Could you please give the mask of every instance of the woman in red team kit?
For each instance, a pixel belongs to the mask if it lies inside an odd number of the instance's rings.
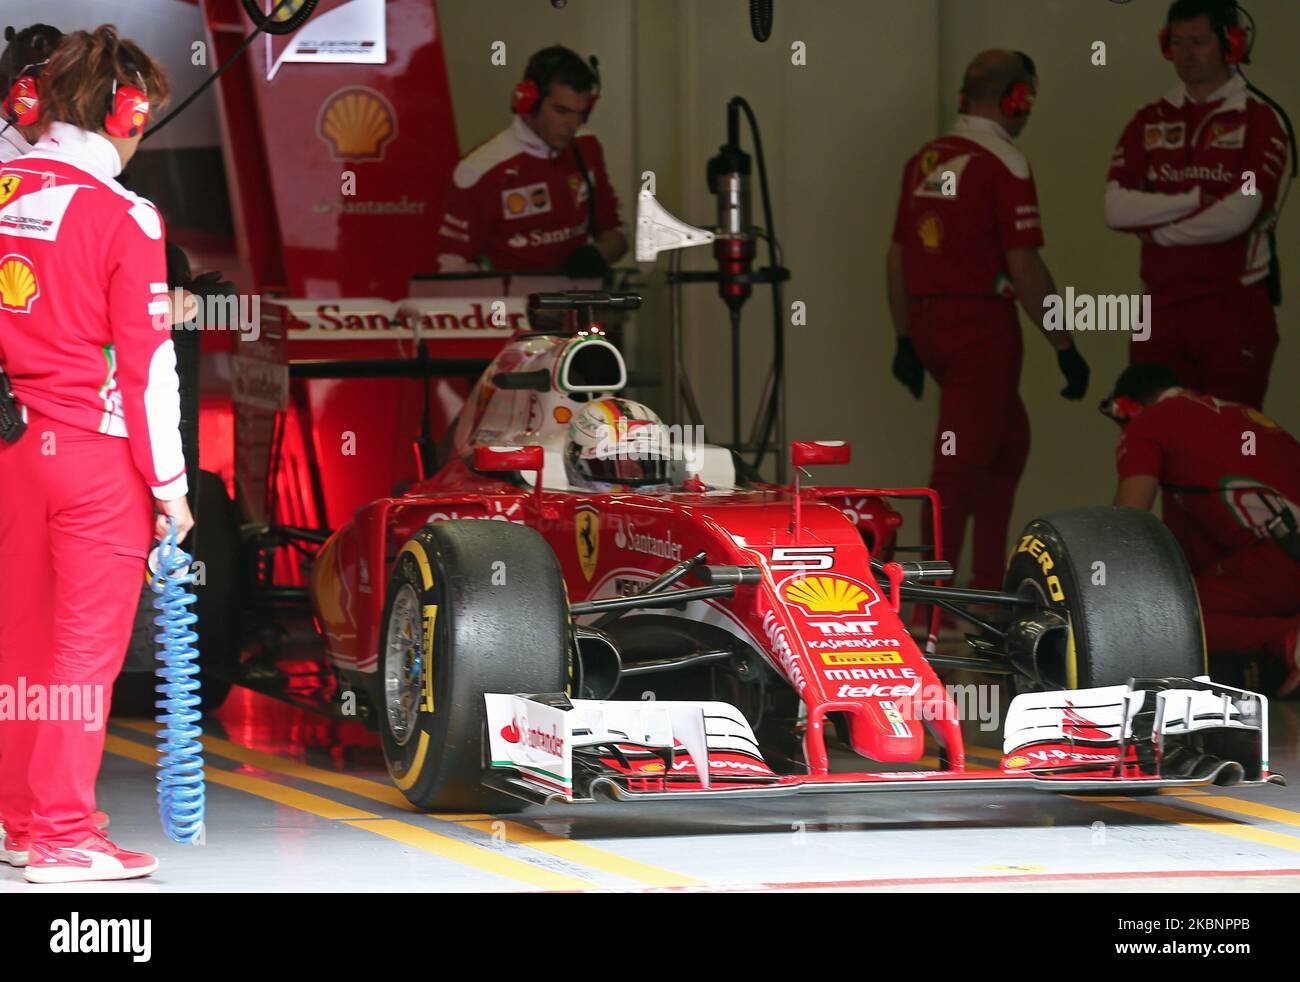
[[[42,70],[39,91],[39,140],[32,152],[0,168],[0,359],[27,427],[13,442],[0,442],[0,568],[6,571],[0,614],[0,684],[11,693],[56,685],[104,695],[98,726],[82,719],[0,717],[0,819],[6,831],[0,859],[22,867],[31,882],[116,879],[147,875],[158,867],[153,856],[121,850],[94,828],[95,782],[102,757],[107,696],[123,661],[138,596],[148,529],[159,538],[171,518],[182,536],[192,525],[179,431],[179,396],[167,301],[163,225],[154,205],[126,190],[115,180],[137,149],[151,109],[166,101],[170,90],[163,70],[135,44],[104,27],[67,36]]]

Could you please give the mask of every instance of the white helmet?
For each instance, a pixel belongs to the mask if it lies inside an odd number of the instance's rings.
[[[641,403],[621,398],[605,398],[588,403],[570,422],[565,458],[566,473],[571,486],[596,491],[615,491],[635,489],[660,489],[668,487],[672,449],[663,423],[653,411]]]

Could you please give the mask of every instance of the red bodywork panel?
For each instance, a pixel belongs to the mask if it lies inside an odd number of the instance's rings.
[[[769,486],[733,491],[592,494],[546,491],[539,498],[529,489],[475,473],[458,460],[402,497],[384,497],[365,506],[321,548],[312,570],[312,594],[329,655],[341,669],[363,672],[377,671],[386,573],[400,548],[425,522],[450,519],[517,521],[534,527],[548,540],[561,565],[572,602],[613,597],[646,583],[681,560],[703,551],[709,565],[759,566],[762,582],[738,587],[733,597],[697,601],[681,612],[663,613],[705,621],[730,633],[763,655],[799,694],[809,710],[804,747],[812,774],[828,773],[824,728],[827,713],[846,713],[852,745],[857,752],[876,761],[914,761],[924,755],[924,721],[930,721],[954,769],[965,765],[955,706],[873,578],[866,538],[886,547],[899,520],[878,489],[818,488],[801,491],[800,527],[792,529],[794,495],[787,489]]]

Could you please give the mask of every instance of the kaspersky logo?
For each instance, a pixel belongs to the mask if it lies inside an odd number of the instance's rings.
[[[330,148],[332,158],[336,161],[356,161],[383,160],[386,145],[397,135],[396,115],[388,101],[378,92],[365,86],[354,86],[335,91],[323,104],[317,122],[317,134]]]
[[[26,257],[15,254],[9,254],[0,259],[0,308],[16,313],[29,313],[34,302],[40,295],[39,285],[33,264]]]

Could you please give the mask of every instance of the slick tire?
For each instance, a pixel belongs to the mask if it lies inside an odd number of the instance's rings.
[[[1179,545],[1161,521],[1148,512],[1130,508],[1092,507],[1056,512],[1031,521],[1013,544],[1004,584],[1005,592],[1033,598],[1044,608],[1065,616],[1069,626],[1044,638],[1037,664],[1038,678],[1013,677],[1015,691],[1085,688],[1126,683],[1129,678],[1191,677],[1205,673],[1206,662],[1204,636],[1195,584]]]
[[[422,810],[518,810],[524,803],[484,787],[481,781],[487,761],[485,693],[565,692],[570,685],[571,655],[568,608],[563,576],[552,550],[541,535],[527,526],[488,520],[438,521],[420,529],[399,552],[387,586],[374,691],[383,750],[392,780],[411,803]]]

